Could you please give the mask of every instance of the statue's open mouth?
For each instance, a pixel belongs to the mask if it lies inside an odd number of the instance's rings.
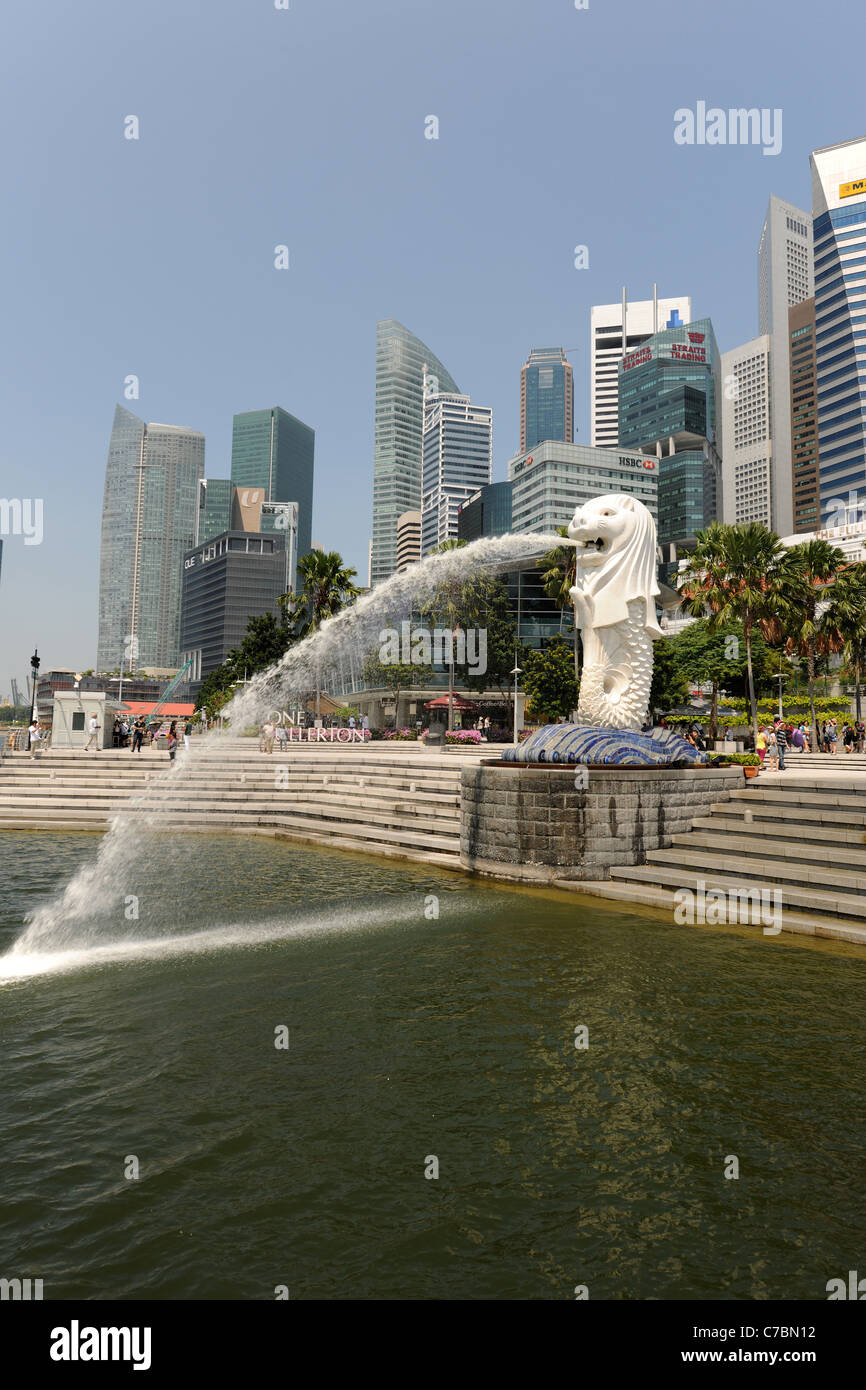
[[[583,549],[594,549],[598,552],[602,552],[606,549],[607,543],[605,539],[601,537],[583,540]]]

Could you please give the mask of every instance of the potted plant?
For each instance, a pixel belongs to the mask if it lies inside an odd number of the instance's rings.
[[[761,759],[754,753],[723,753],[710,755],[710,761],[712,766],[716,767],[738,765],[743,767],[745,778],[752,778],[757,775],[761,765]]]

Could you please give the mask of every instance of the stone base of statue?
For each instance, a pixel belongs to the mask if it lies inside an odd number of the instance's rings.
[[[687,768],[709,764],[708,754],[697,749],[680,735],[669,729],[654,729],[647,733],[574,724],[559,724],[542,727],[517,746],[506,748],[501,755],[504,762],[547,764],[578,764],[589,767],[599,766]]]

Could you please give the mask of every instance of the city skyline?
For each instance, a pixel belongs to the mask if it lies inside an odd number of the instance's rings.
[[[576,442],[589,443],[589,309],[617,299],[625,282],[634,297],[685,289],[696,316],[711,316],[723,351],[755,336],[754,247],[770,194],[810,208],[809,153],[861,133],[852,54],[838,55],[832,35],[845,16],[831,3],[807,54],[793,40],[806,6],[789,6],[785,23],[735,2],[698,78],[688,31],[676,25],[677,6],[634,11],[626,36],[611,9],[533,11],[507,3],[441,7],[442,30],[388,2],[311,11],[241,13],[216,2],[204,27],[193,7],[156,4],[142,21],[134,54],[103,13],[55,15],[36,71],[30,59],[38,14],[15,14],[7,27],[7,80],[2,97],[8,128],[27,123],[30,150],[9,149],[10,213],[1,235],[11,275],[7,319],[16,331],[2,342],[5,435],[1,493],[45,501],[45,536],[39,546],[5,535],[0,603],[0,694],[24,679],[33,647],[52,665],[92,665],[106,412],[117,398],[147,419],[183,421],[206,435],[209,477],[228,476],[232,414],[265,401],[284,401],[317,431],[315,534],[366,578],[371,521],[375,324],[391,314],[430,344],[464,390],[495,412],[494,480],[501,480],[520,443],[516,376],[534,342],[573,347]],[[712,104],[784,109],[784,147],[772,160],[750,147],[679,146],[673,140],[673,113],[707,94]],[[638,127],[613,89],[612,74],[652,67],[668,72],[667,95]],[[587,194],[627,178],[629,207],[656,205],[665,215],[648,221]],[[817,113],[804,105],[813,66],[833,63],[839,75]],[[526,198],[547,198],[543,220],[513,218],[514,179]],[[591,47],[594,78],[576,90],[572,74]],[[102,77],[83,88],[73,74],[96,55]],[[132,111],[140,117],[140,140],[125,139],[124,119]],[[459,52],[444,37],[451,19],[462,26]],[[154,187],[177,210],[165,220],[153,199]],[[304,113],[318,104],[328,116],[313,129]],[[275,269],[275,247],[287,245],[289,269]],[[225,95],[240,78],[246,97],[242,106]],[[439,115],[438,140],[426,138],[425,119]],[[575,268],[577,245],[588,247],[588,268]],[[744,24],[754,41],[745,52],[735,37]],[[768,73],[765,54],[772,49],[782,61]],[[695,207],[707,210],[696,235]],[[511,98],[524,93],[518,120]]]

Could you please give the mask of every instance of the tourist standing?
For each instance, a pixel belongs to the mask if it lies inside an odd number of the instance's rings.
[[[829,719],[825,726],[828,751],[835,756],[837,750],[837,724],[835,719]]]
[[[269,717],[262,726],[262,735],[263,751],[269,754],[273,752],[274,742],[275,726]]]
[[[31,759],[34,759],[41,750],[42,732],[38,721],[34,719],[29,727],[30,751]]]
[[[767,735],[764,729],[759,728],[757,734],[756,751],[762,765],[767,752]]]
[[[777,718],[774,722],[774,733],[778,752],[779,770],[781,771],[786,770],[785,765],[785,754],[788,744],[788,738],[786,729],[784,723]]]
[[[169,728],[167,742],[169,758],[170,763],[173,764],[175,760],[178,738],[177,740],[176,721],[171,721]]]
[[[89,735],[84,747],[84,751],[89,751],[92,742],[95,744],[95,752],[100,752],[98,735],[101,727],[99,723],[97,714],[94,711],[89,721]]]
[[[131,751],[136,752],[140,752],[142,743],[144,737],[146,726],[143,716],[140,716],[134,721]]]
[[[280,752],[285,751],[288,745],[288,737],[286,727],[281,723],[276,724],[275,736]]]
[[[349,728],[353,730],[356,726],[356,721],[353,713],[349,718]]]
[[[369,731],[370,726],[369,719],[368,715],[366,713],[362,716],[361,725],[362,729],[366,735]]]

